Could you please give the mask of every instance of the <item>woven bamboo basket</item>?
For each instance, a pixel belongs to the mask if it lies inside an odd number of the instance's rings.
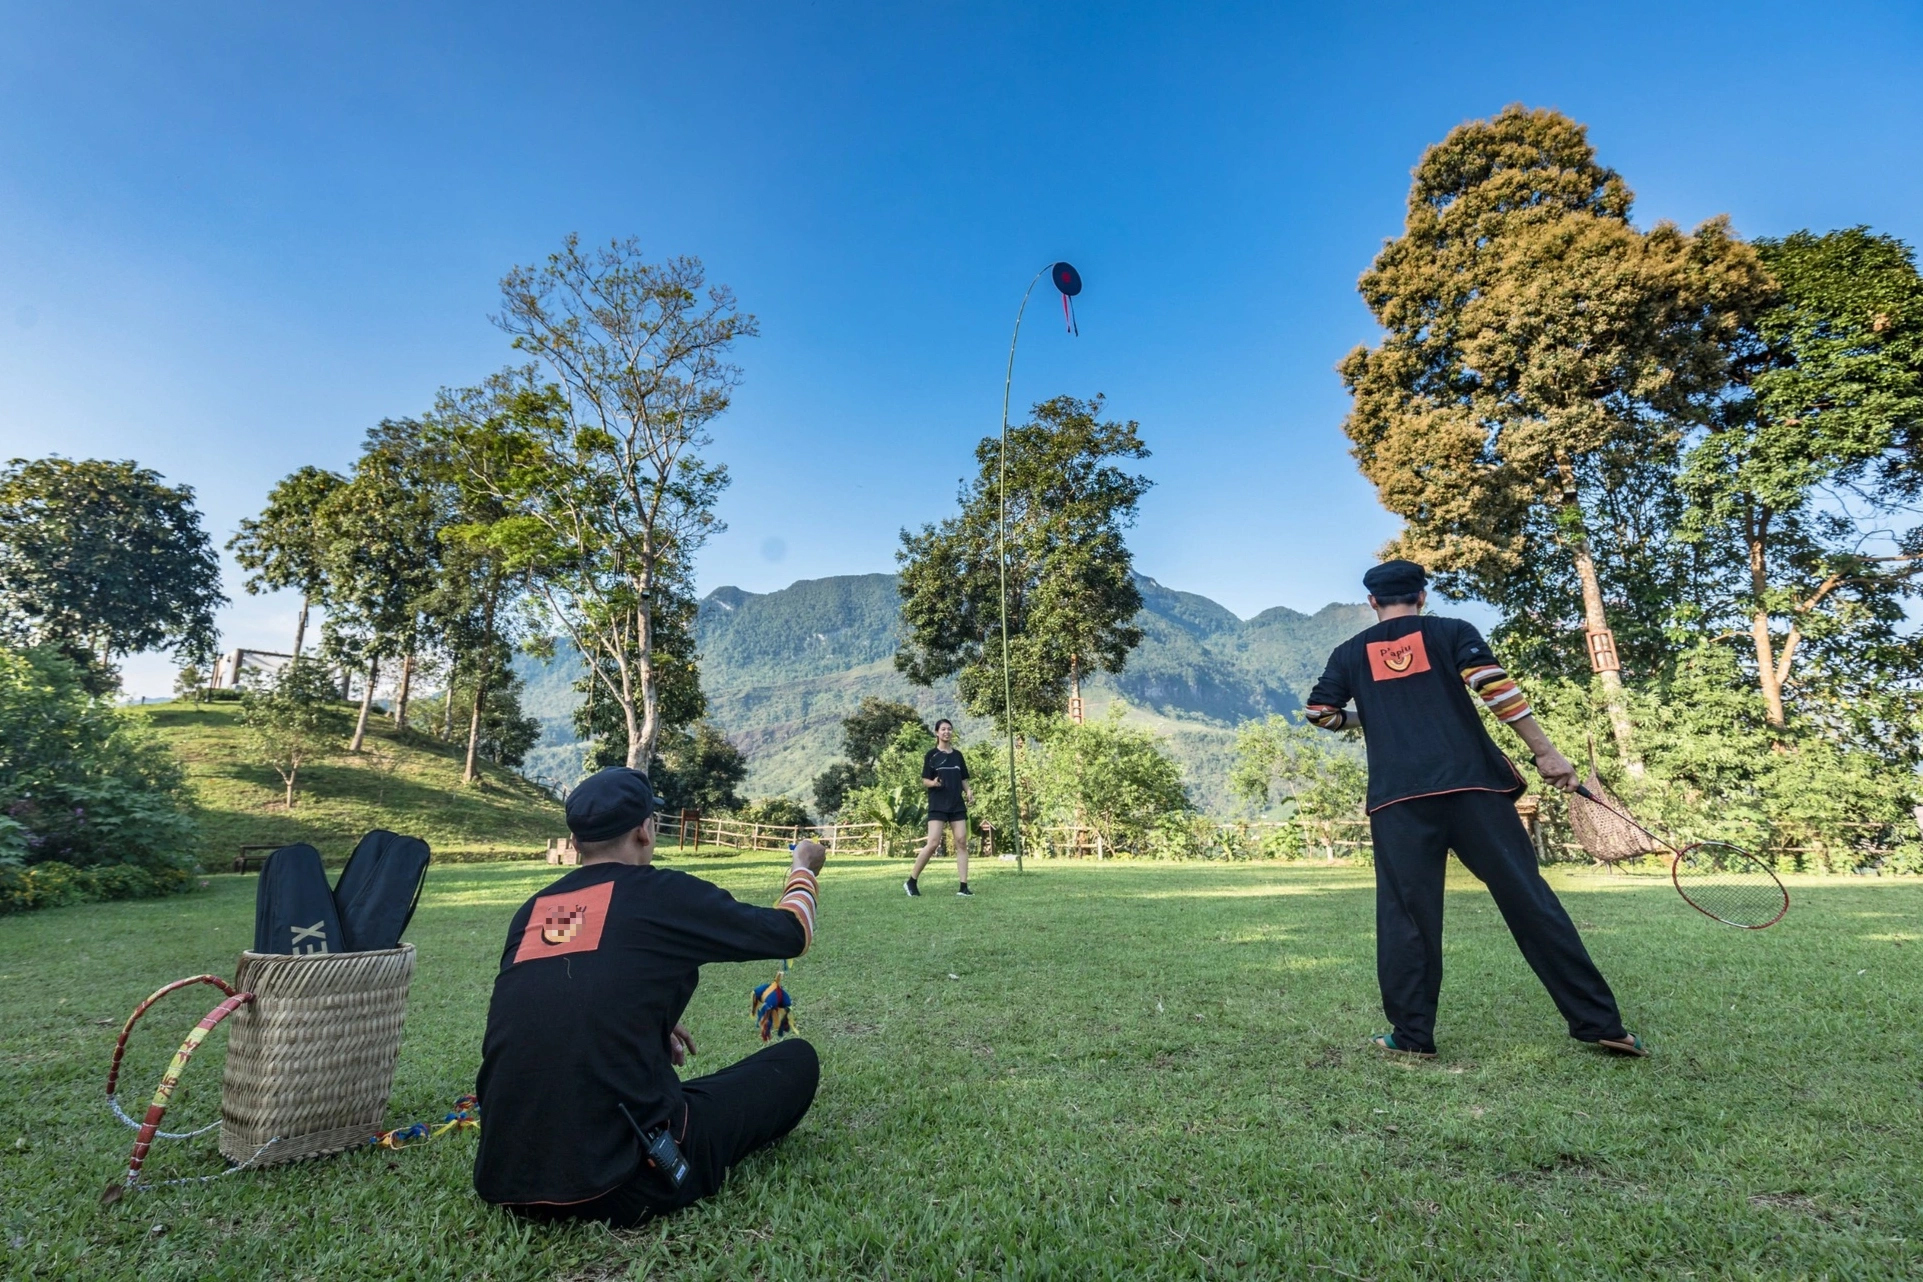
[[[264,1166],[327,1154],[365,1143],[384,1122],[400,1047],[416,949],[409,943],[392,950],[308,955],[242,954],[234,986],[254,996],[231,1015],[222,1091],[221,1152],[232,1161]]]

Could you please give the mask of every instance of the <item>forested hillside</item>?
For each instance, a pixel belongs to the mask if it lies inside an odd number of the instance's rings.
[[[758,594],[723,586],[702,599],[695,624],[711,718],[750,756],[747,794],[809,797],[809,783],[838,752],[840,719],[866,694],[901,700],[929,716],[953,716],[966,743],[989,729],[960,714],[951,682],[931,688],[912,687],[893,667],[898,625],[896,578],[890,573],[803,580],[777,592]],[[1145,605],[1137,620],[1145,636],[1123,673],[1089,680],[1085,688],[1090,715],[1099,715],[1119,695],[1132,717],[1168,735],[1198,801],[1212,810],[1226,810],[1229,747],[1240,721],[1298,708],[1332,645],[1372,620],[1365,606],[1330,604],[1312,616],[1277,606],[1246,622],[1212,600],[1137,577]],[[565,645],[553,663],[521,659],[525,707],[548,726],[548,737],[528,760],[528,773],[557,780],[572,778],[581,756],[570,722],[579,664]]]

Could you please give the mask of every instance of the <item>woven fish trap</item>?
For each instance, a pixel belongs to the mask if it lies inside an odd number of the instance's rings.
[[[389,950],[309,955],[242,954],[234,987],[253,994],[253,1000],[232,1013],[222,1087],[221,1152],[232,1161],[264,1166],[323,1155],[365,1143],[385,1119],[401,1042],[415,952],[412,944]]]
[[[1616,797],[1607,791],[1593,768],[1584,785],[1598,800],[1592,801],[1571,792],[1567,799],[1570,821],[1579,845],[1594,859],[1607,865],[1637,859],[1649,854],[1668,853],[1659,842],[1623,817],[1627,810]]]

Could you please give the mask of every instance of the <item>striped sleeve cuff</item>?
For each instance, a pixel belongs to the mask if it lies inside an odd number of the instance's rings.
[[[794,914],[804,930],[803,954],[812,945],[817,906],[818,883],[815,873],[800,868],[791,870],[783,894],[774,906]]]
[[[1485,664],[1463,669],[1461,675],[1465,683],[1497,720],[1505,724],[1512,723],[1532,714],[1531,705],[1514,680],[1499,665]]]

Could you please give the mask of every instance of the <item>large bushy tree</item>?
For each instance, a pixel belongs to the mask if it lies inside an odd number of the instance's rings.
[[[1859,743],[1914,746],[1915,735],[1900,730],[1923,659],[1907,617],[1923,563],[1923,534],[1910,510],[1923,470],[1923,285],[1909,247],[1894,238],[1855,228],[1756,242],[1775,288],[1733,346],[1735,391],[1689,454],[1681,484],[1691,503],[1682,532],[1702,553],[1701,625],[1748,636],[1753,677],[1770,726],[1781,731],[1799,703],[1821,722],[1853,726]]]
[[[359,713],[348,751],[359,752],[384,660],[409,660],[422,640],[424,603],[439,583],[440,532],[446,519],[431,469],[419,449],[420,425],[412,420],[385,420],[369,431],[349,480],[330,495],[321,512],[322,566],[328,589],[328,614],[324,634],[329,655],[346,667],[362,669],[365,681]]]
[[[258,517],[243,519],[227,546],[249,575],[244,585],[249,594],[288,589],[300,593],[301,602],[292,649],[293,657],[302,656],[311,608],[326,599],[326,526],[323,514],[326,506],[348,482],[338,473],[307,465],[282,479],[270,490],[266,506]]]
[[[1667,609],[1687,571],[1663,536],[1673,523],[1670,473],[1687,432],[1705,418],[1726,380],[1725,347],[1762,296],[1768,278],[1752,252],[1715,219],[1688,235],[1664,223],[1645,233],[1630,224],[1631,193],[1619,175],[1598,163],[1582,126],[1555,112],[1509,107],[1492,119],[1465,123],[1425,153],[1415,171],[1404,234],[1386,245],[1359,286],[1386,335],[1376,348],[1358,348],[1340,366],[1355,403],[1344,426],[1363,471],[1405,528],[1390,550],[1441,570],[1444,588],[1488,600],[1506,613],[1508,632],[1571,670],[1585,666],[1581,633],[1613,629],[1626,664],[1647,674],[1661,663]],[[1618,672],[1601,673],[1618,742],[1633,762],[1632,732]]]
[[[1142,605],[1124,535],[1150,482],[1122,465],[1149,456],[1136,422],[1102,421],[1103,400],[1063,396],[1035,405],[1033,420],[1009,431],[1007,470],[1007,625],[1013,713],[1018,726],[1032,727],[1066,709],[1072,672],[1120,672],[1142,633],[1130,622]],[[905,636],[895,664],[916,685],[959,674],[959,694],[968,711],[1010,729],[1004,716],[998,525],[1001,503],[1001,440],[988,436],[976,448],[978,474],[961,489],[959,514],[902,536],[900,588]]]
[[[727,408],[741,373],[728,357],[737,341],[758,331],[725,286],[708,287],[700,260],[684,257],[651,264],[631,239],[586,252],[572,235],[542,265],[516,268],[502,281],[503,305],[496,322],[535,363],[499,376],[481,389],[445,395],[435,416],[453,428],[470,482],[499,498],[505,514],[472,533],[531,575],[532,588],[586,659],[604,697],[621,712],[629,766],[646,765],[662,732],[663,673],[657,659],[657,614],[691,578],[693,556],[718,524],[714,506],[728,479],[725,466],[703,459],[712,424]]]
[[[194,664],[210,663],[218,641],[212,615],[226,600],[220,589],[220,566],[187,486],[167,486],[158,474],[131,461],[71,460],[56,456],[34,460],[13,459],[0,472],[0,626],[18,644],[54,646],[81,666],[92,689],[105,692],[117,683],[114,658],[166,646]]]

